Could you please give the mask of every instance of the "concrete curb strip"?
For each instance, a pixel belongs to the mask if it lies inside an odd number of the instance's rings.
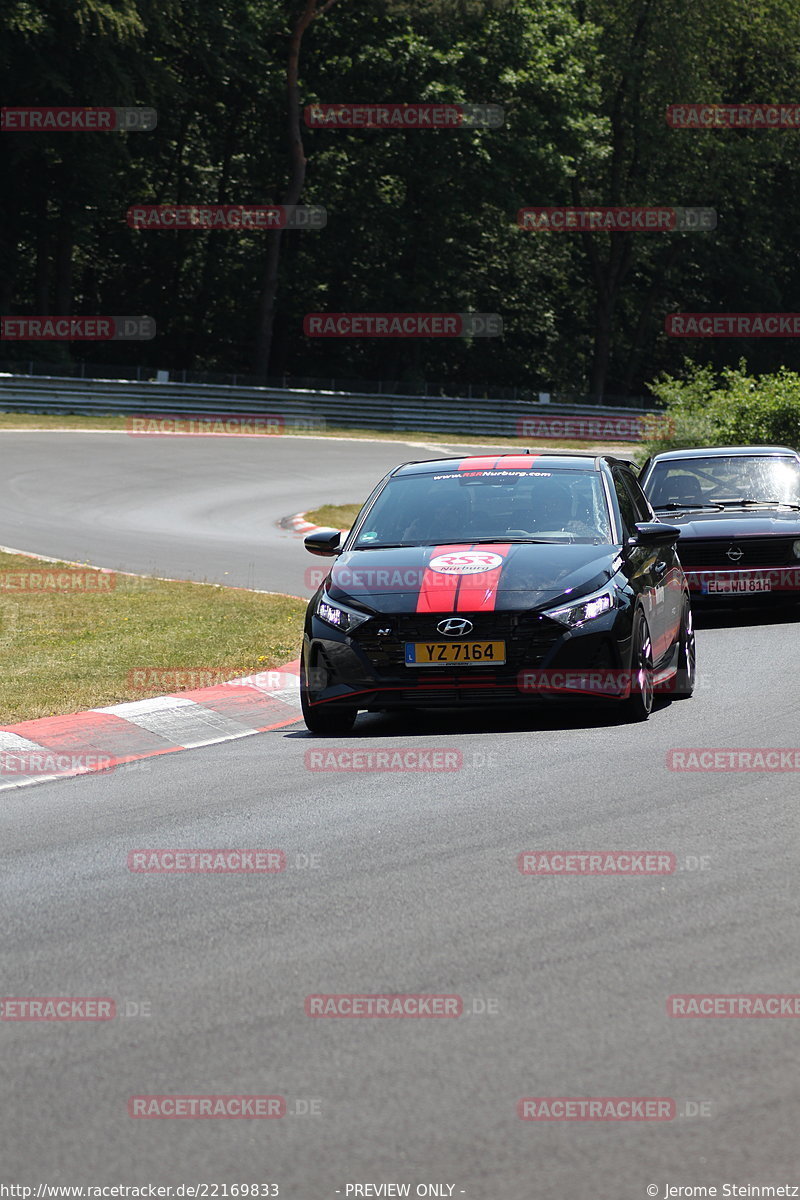
[[[314,524],[305,520],[305,513],[299,513],[287,519],[286,524],[293,530],[298,533],[303,535],[323,529],[327,529],[332,527]],[[341,531],[345,536],[349,531],[349,529],[342,529]]]
[[[230,680],[223,684],[60,716],[48,717],[0,727],[0,790],[105,770],[163,754],[233,740],[291,725],[300,720],[299,659],[274,670]]]
[[[241,738],[291,725],[301,719],[299,692],[299,658],[274,669],[230,680],[215,686],[191,690],[74,713],[26,721],[0,727],[0,791],[110,769],[158,755]],[[0,546],[1,551],[44,562],[66,562],[77,567],[88,565]],[[115,573],[111,568],[92,567],[96,571]],[[317,527],[305,522],[306,532]],[[166,582],[196,582],[181,580],[162,580]]]

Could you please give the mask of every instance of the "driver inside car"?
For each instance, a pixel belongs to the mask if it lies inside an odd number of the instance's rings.
[[[422,511],[408,524],[400,539],[434,544],[468,540],[467,525],[469,510],[467,498],[450,494],[443,499],[439,491],[431,489],[427,493]]]
[[[536,506],[527,514],[527,521],[532,522],[531,529],[541,532],[559,532],[572,529],[572,502],[570,493],[566,485],[551,480],[541,496],[537,496]]]

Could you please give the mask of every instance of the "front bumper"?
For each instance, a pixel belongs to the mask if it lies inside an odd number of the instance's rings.
[[[592,693],[598,698],[619,699],[629,694],[624,682],[615,688],[613,677],[625,676],[630,656],[630,638],[625,611],[617,609],[572,631],[547,618],[522,614],[467,614],[477,627],[469,640],[505,640],[507,661],[503,666],[483,665],[415,668],[405,665],[405,641],[443,639],[434,632],[437,615],[431,619],[412,616],[391,620],[392,635],[378,639],[376,629],[387,624],[386,618],[368,622],[349,636],[330,628],[314,616],[306,633],[303,657],[313,704],[352,705],[368,710],[415,707],[476,707],[517,706],[541,700],[586,697],[585,688],[565,686],[566,675],[574,682],[574,673],[604,673],[602,685]]]

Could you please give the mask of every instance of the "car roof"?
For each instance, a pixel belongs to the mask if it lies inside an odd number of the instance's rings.
[[[599,455],[588,452],[538,453],[527,451],[515,451],[503,454],[463,455],[434,459],[407,462],[397,467],[392,475],[428,474],[443,471],[496,469],[500,470],[533,468],[571,469],[578,471],[601,471],[604,465],[622,465],[630,468],[630,461],[608,455]]]
[[[778,446],[759,445],[755,446],[741,446],[719,447],[691,448],[662,452],[653,456],[651,462],[671,461],[703,457],[759,456],[782,455],[798,456],[796,451],[788,447]]]

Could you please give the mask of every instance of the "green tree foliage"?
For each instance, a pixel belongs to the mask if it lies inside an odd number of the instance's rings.
[[[709,365],[700,366],[689,364],[681,377],[662,375],[651,384],[651,390],[665,406],[668,432],[648,445],[648,453],[691,446],[778,444],[800,449],[800,374],[783,368],[773,374],[757,375],[749,373],[743,360],[736,368],[725,368],[717,375]]]
[[[153,133],[8,133],[1,136],[6,170],[0,174],[0,311],[7,313],[148,313],[157,319],[158,339],[142,344],[6,343],[2,356],[65,359],[308,377],[434,380],[601,394],[640,394],[654,374],[677,372],[686,353],[719,372],[746,354],[752,371],[774,373],[788,358],[784,339],[682,341],[665,336],[664,317],[676,311],[790,311],[800,307],[800,236],[795,215],[800,184],[799,130],[673,130],[664,121],[667,104],[717,101],[792,103],[800,76],[800,8],[790,0],[594,0],[314,0],[315,18],[304,27],[297,63],[299,104],[342,101],[499,103],[506,113],[502,128],[412,131],[293,129],[287,77],[293,38],[310,0],[8,0],[0,12],[0,58],[8,105],[154,106],[160,117]],[[278,203],[300,186],[299,203],[324,205],[329,222],[322,232],[263,233],[143,231],[127,227],[125,212],[134,203]],[[502,313],[504,337],[399,341],[305,338],[302,317],[313,311],[471,311]],[[519,207],[565,205],[708,205],[720,213],[714,233],[534,233],[517,227]]]

